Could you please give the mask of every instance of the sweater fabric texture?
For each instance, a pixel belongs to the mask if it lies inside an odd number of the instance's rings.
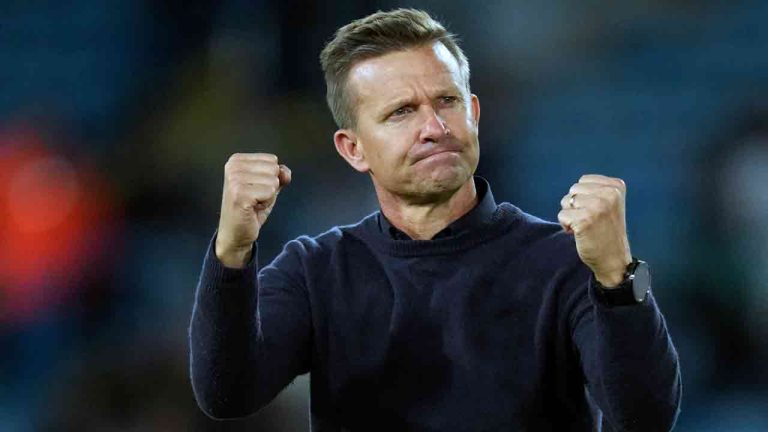
[[[271,401],[295,376],[310,372],[311,431],[665,431],[671,429],[679,412],[681,389],[678,357],[652,292],[643,304],[610,307],[599,300],[591,271],[578,257],[573,236],[564,232],[559,225],[531,216],[509,203],[496,204],[486,181],[476,176],[479,203],[475,208],[430,240],[411,240],[377,212],[352,225],[336,227],[316,237],[303,236],[287,243],[281,253],[266,267],[259,267],[256,244],[250,261],[244,269],[224,268],[215,255],[215,235],[209,246],[198,283],[189,334],[191,382],[200,408],[212,418],[235,418],[250,415]]]

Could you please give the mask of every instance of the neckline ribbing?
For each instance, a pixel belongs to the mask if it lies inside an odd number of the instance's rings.
[[[395,256],[412,256],[449,254],[468,249],[498,236],[508,231],[511,226],[523,216],[520,209],[509,203],[504,202],[499,204],[488,222],[468,231],[463,232],[458,235],[449,237],[429,240],[395,240],[381,231],[378,224],[379,211],[371,214],[355,225],[344,230],[375,248],[387,254]]]

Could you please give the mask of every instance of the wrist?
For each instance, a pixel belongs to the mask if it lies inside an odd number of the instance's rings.
[[[595,279],[604,287],[609,289],[612,288],[616,288],[624,280],[625,274],[625,270],[620,272],[615,272],[604,274],[595,274]]]
[[[215,253],[217,258],[225,267],[232,268],[244,268],[250,260],[253,248],[253,243],[246,246],[232,246],[221,240],[217,237],[215,245]]]
[[[629,259],[625,258],[610,270],[598,272],[594,272],[595,279],[605,288],[615,288],[623,282],[626,276],[628,267],[632,262],[631,255]]]
[[[592,291],[597,300],[604,305],[609,306],[617,306],[645,304],[647,300],[651,287],[651,279],[650,270],[647,262],[634,258],[627,268],[624,279],[618,286],[612,287],[607,287],[603,285],[595,279],[592,280]]]

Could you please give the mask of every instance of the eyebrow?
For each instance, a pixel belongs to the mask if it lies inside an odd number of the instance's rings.
[[[381,112],[384,115],[386,115],[393,111],[397,108],[413,103],[414,99],[412,96],[406,96],[402,97],[399,97],[393,100],[382,105]],[[450,87],[446,87],[440,88],[440,90],[436,92],[434,97],[439,97],[446,94],[454,94],[459,100],[463,101],[464,97],[460,89],[453,86]]]
[[[395,99],[390,102],[384,104],[381,109],[381,114],[388,114],[395,109],[405,105],[413,103],[413,97],[410,96],[406,97],[400,97]]]

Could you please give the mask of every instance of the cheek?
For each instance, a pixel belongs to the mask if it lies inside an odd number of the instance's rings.
[[[376,135],[375,156],[380,163],[398,165],[408,158],[408,153],[414,143],[414,139],[418,140],[418,132],[414,132],[409,128],[404,125],[398,125],[398,127],[388,128]]]
[[[476,135],[478,131],[477,129],[477,125],[475,122],[474,118],[470,115],[466,117],[466,123],[467,127],[472,133]]]
[[[465,134],[474,131],[474,121],[471,115],[467,113],[464,109],[456,108],[457,109],[444,110],[441,114],[446,121],[450,129],[454,130],[458,133]]]
[[[476,133],[477,131],[475,120],[470,109],[470,110],[462,112],[461,114],[462,118],[463,121],[466,126],[467,130],[473,133]]]

